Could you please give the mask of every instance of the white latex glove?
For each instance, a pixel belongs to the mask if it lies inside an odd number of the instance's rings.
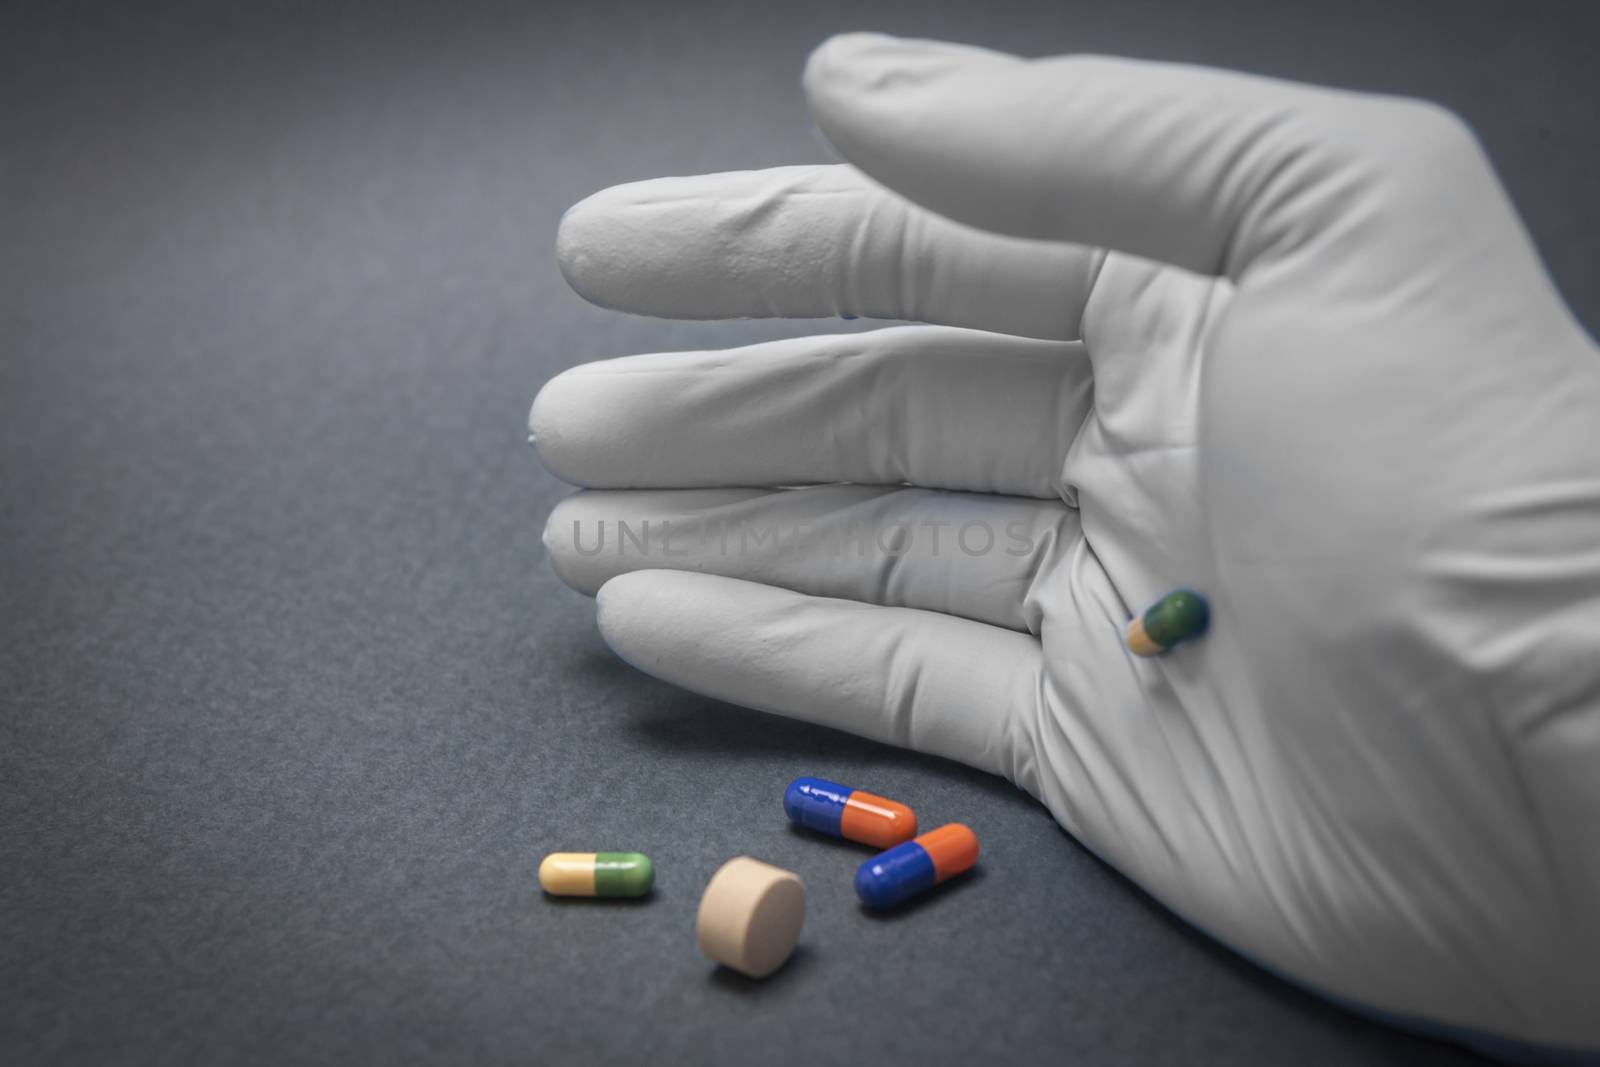
[[[804,84],[817,124],[849,164],[662,179],[604,190],[571,209],[559,233],[562,269],[580,294],[606,307],[683,318],[863,315],[936,324],[591,363],[551,380],[530,415],[542,458],[558,477],[593,489],[558,506],[545,538],[557,572],[598,599],[603,637],[632,665],[714,697],[942,755],[1006,776],[1039,798],[1065,827],[1186,919],[1260,963],[1323,993],[1517,1055],[1495,1038],[1572,1050],[1600,1046],[1600,356],[1565,308],[1469,129],[1439,107],[1178,66],[1079,56],[1030,61],[965,47],[851,34],[828,41],[810,58]],[[1156,660],[1133,659],[1121,643],[1128,616],[1179,584],[1210,596],[1212,631]],[[864,551],[830,551],[824,538],[844,527],[878,533]],[[743,530],[802,530],[782,544],[740,542]],[[649,545],[619,541],[615,520],[652,527]]]

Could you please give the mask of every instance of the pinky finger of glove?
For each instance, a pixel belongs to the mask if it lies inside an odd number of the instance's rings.
[[[1040,700],[1043,663],[1039,642],[1032,636],[938,613],[805,595],[761,584],[706,574],[653,570],[618,575],[600,588],[597,599],[600,632],[612,649],[628,663],[661,679],[720,700],[832,727],[877,740],[948,758],[1000,775],[1038,795],[1030,727]]]

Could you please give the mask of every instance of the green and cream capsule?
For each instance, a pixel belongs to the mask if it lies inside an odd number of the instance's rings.
[[[1209,607],[1204,597],[1191,589],[1176,589],[1127,624],[1125,636],[1127,648],[1137,656],[1150,657],[1164,653],[1180,642],[1201,635],[1209,624]]]
[[[607,897],[641,897],[650,893],[654,884],[654,868],[649,856],[636,852],[599,852],[595,853],[551,853],[540,863],[539,876],[540,885],[546,893],[558,896]]]

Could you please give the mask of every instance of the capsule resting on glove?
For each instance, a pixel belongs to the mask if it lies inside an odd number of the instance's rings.
[[[1200,635],[1206,630],[1209,620],[1209,607],[1203,595],[1189,589],[1178,589],[1168,594],[1127,625],[1125,639],[1128,649],[1140,657],[1151,657],[1164,653],[1180,642]]]

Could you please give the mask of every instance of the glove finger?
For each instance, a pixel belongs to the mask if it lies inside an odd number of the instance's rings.
[[[1036,793],[1038,784],[1029,732],[1030,709],[1038,709],[1044,670],[1039,644],[1033,637],[941,614],[816,597],[725,577],[670,571],[641,571],[613,578],[598,592],[598,622],[605,641],[628,663],[666,681],[721,700],[846,731],[876,740],[955,760],[1003,776]]]
[[[651,568],[723,575],[821,596],[947,613],[1018,631],[1038,632],[1043,619],[1034,592],[1041,573],[1051,573],[1060,558],[1084,550],[1077,513],[1057,501],[872,486],[838,485],[796,490],[721,489],[705,490],[588,491],[566,498],[552,513],[543,539],[555,572],[572,587],[591,595],[616,575]]]
[[[637,488],[830,483],[903,484],[1057,498],[1062,461],[1093,401],[1089,365],[1081,346],[939,327],[917,326],[785,340],[725,351],[644,355],[585,364],[559,375],[542,389],[529,416],[542,461],[563,480],[593,488]]]
[[[573,206],[563,219],[557,240],[558,260],[567,280],[580,295],[601,306],[662,317],[698,319],[855,316],[922,321],[1052,339],[1074,339],[1099,255],[1090,249],[983,233],[931,214],[882,189],[848,166],[826,165],[655,179],[608,188]]]
[[[901,195],[941,215],[985,230],[1116,249],[1209,274],[1237,275],[1261,256],[1285,254],[1314,236],[1347,205],[1337,185],[1339,130],[1356,136],[1372,123],[1361,105],[1375,99],[1193,67],[1088,56],[1065,56],[1033,61],[960,46],[854,32],[829,39],[809,58],[804,81],[814,121],[847,161]]]

